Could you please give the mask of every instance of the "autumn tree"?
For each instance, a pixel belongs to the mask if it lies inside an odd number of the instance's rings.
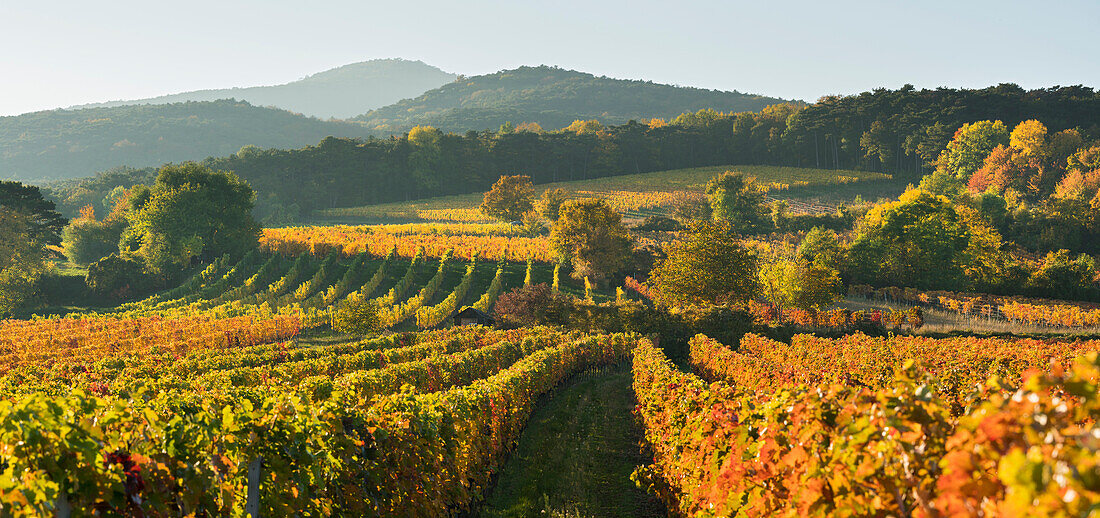
[[[779,320],[782,321],[784,309],[792,307],[812,311],[822,309],[832,304],[841,297],[841,283],[838,271],[821,262],[809,261],[803,258],[792,259],[777,257],[764,263],[759,270],[759,280],[762,295],[776,309]]]
[[[1063,249],[1047,254],[1038,268],[1027,281],[1027,288],[1038,294],[1046,296],[1056,295],[1060,297],[1070,299],[1087,295],[1096,288],[1097,270],[1094,259],[1086,254],[1079,254],[1075,257],[1067,250]]]
[[[627,265],[631,257],[632,241],[622,223],[622,217],[601,198],[570,200],[561,206],[559,219],[554,223],[550,236],[551,245],[559,261],[572,263],[573,268],[572,277],[579,279],[587,277],[600,283]]]
[[[557,220],[561,207],[568,200],[568,194],[566,190],[561,188],[545,189],[536,204],[536,208],[541,216],[552,222]]]
[[[836,232],[819,227],[813,227],[804,237],[797,250],[798,257],[802,260],[818,263],[833,269],[840,270],[846,261],[846,251]]]
[[[726,224],[701,222],[697,224],[686,234],[685,239],[670,246],[664,259],[660,260],[651,273],[649,282],[655,289],[655,298],[661,304],[672,307],[696,305],[725,305],[749,300],[759,292],[757,273],[760,264],[756,254],[742,245]]]
[[[534,206],[534,190],[530,177],[525,175],[512,175],[510,176],[501,176],[498,180],[484,196],[483,201],[479,208],[481,212],[487,216],[503,221],[519,221],[524,214],[532,210]]]
[[[735,232],[747,233],[759,230],[767,225],[769,210],[765,202],[765,193],[750,179],[745,178],[742,173],[728,171],[708,181],[705,192],[709,198],[713,217],[717,221],[727,222]]]

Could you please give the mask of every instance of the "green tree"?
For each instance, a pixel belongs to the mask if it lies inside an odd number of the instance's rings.
[[[89,266],[85,279],[85,283],[91,292],[118,300],[130,298],[145,291],[152,284],[144,272],[144,267],[142,263],[133,259],[121,258],[115,253],[94,262]]]
[[[18,212],[24,216],[29,226],[28,238],[42,246],[49,245],[59,245],[61,241],[61,232],[68,221],[56,211],[54,202],[46,200],[38,187],[11,181],[0,181],[0,206]]]
[[[482,203],[479,208],[482,213],[490,217],[504,221],[519,221],[525,213],[532,210],[534,206],[534,190],[530,177],[525,175],[513,175],[511,176],[501,176],[498,180],[485,195]]]
[[[251,213],[255,197],[253,190],[233,173],[221,171],[213,171],[204,166],[191,162],[183,164],[166,166],[160,169],[153,187],[135,187],[131,192],[127,214],[129,225],[123,234],[120,246],[122,253],[141,257],[152,272],[163,274],[187,265],[195,258],[209,260],[226,253],[237,258],[257,245],[260,228]]]
[[[840,270],[846,261],[846,251],[836,232],[819,227],[813,227],[803,239],[797,251],[798,257],[803,260],[821,264],[833,269]]]
[[[559,218],[553,225],[550,237],[551,246],[560,261],[572,263],[573,268],[572,277],[579,279],[587,277],[594,281],[601,282],[627,265],[630,259],[632,241],[622,223],[622,217],[601,198],[589,198],[569,201],[562,205]]]
[[[918,190],[910,190],[901,196],[898,201],[878,205],[868,213],[860,224],[849,251],[852,278],[855,282],[932,289],[960,290],[996,284],[1004,276],[1005,255],[1001,250],[1001,237],[976,211],[964,205],[956,205],[946,198]]]
[[[80,217],[74,218],[62,232],[62,244],[65,255],[72,263],[79,265],[87,265],[110,255],[119,253],[119,243],[123,232],[127,225],[127,221],[122,213],[113,213],[106,219],[102,221],[97,221],[93,207],[89,205],[82,209]]]
[[[1095,261],[1089,256],[1085,254],[1080,254],[1075,257],[1067,250],[1064,249],[1048,253],[1039,267],[1027,282],[1027,288],[1038,294],[1046,296],[1057,296],[1063,298],[1073,298],[1087,295],[1096,288],[1097,271]]]
[[[666,257],[660,261],[651,273],[649,282],[655,289],[655,298],[661,304],[671,307],[698,305],[727,305],[751,299],[760,291],[757,275],[760,262],[755,254],[741,245],[726,224],[697,223],[683,240],[670,246]]]
[[[1000,145],[1009,146],[1009,131],[1003,122],[986,120],[965,124],[957,131],[937,160],[937,169],[942,169],[953,174],[962,181],[967,181],[974,172],[981,168],[985,159],[993,149]]]
[[[842,284],[837,270],[823,263],[810,261],[803,258],[794,259],[778,258],[767,262],[761,267],[759,277],[763,295],[776,309],[778,317],[782,322],[784,309],[792,307],[812,311],[820,310],[837,301],[842,295]]]
[[[37,283],[45,271],[45,248],[36,240],[41,228],[37,225],[41,222],[31,215],[15,209],[0,205],[0,316],[7,316],[20,307],[34,295]]]
[[[705,191],[710,200],[713,218],[728,223],[735,232],[748,233],[760,230],[766,227],[770,211],[765,203],[765,193],[750,179],[745,178],[742,173],[727,171],[709,181]]]

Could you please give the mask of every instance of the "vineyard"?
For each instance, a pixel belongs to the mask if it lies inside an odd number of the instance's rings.
[[[736,351],[701,335],[691,342],[691,364],[696,374],[681,372],[653,344],[643,343],[634,352],[634,385],[654,462],[634,473],[639,483],[662,495],[673,509],[686,516],[833,516],[1024,516],[1040,508],[1047,515],[1084,516],[1094,513],[1100,499],[1097,420],[1100,416],[1098,342],[1012,341],[965,338],[946,340],[914,338],[875,339],[856,334],[835,341],[802,335],[785,344],[747,335]]]
[[[243,326],[260,325],[266,321],[293,321],[293,326],[285,323],[282,337],[288,336],[285,329],[312,328],[329,323],[335,311],[344,304],[355,301],[371,301],[382,309],[384,328],[410,329],[435,327],[463,305],[474,305],[487,312],[504,288],[504,261],[484,261],[479,253],[473,251],[465,261],[457,259],[453,250],[447,250],[434,257],[422,248],[404,258],[395,247],[379,256],[362,251],[346,257],[341,248],[324,248],[324,255],[253,252],[239,261],[217,260],[177,288],[103,312],[7,324],[12,334],[23,328],[53,331],[38,339],[67,344],[69,339],[60,329],[96,329],[99,322],[115,323],[125,329],[150,328],[145,322],[161,322],[165,319],[182,322],[197,320],[215,322],[216,329],[229,333],[234,321]],[[183,333],[191,341],[202,340],[194,333]],[[110,333],[107,325],[102,333],[105,340]]]
[[[666,215],[669,206],[686,193],[701,193],[710,179],[727,170],[739,171],[756,180],[759,185],[768,190],[770,200],[785,199],[782,192],[797,187],[820,187],[839,186],[865,181],[889,179],[887,175],[862,171],[843,171],[771,166],[720,166],[683,169],[536,185],[536,190],[560,188],[566,190],[571,198],[601,197],[628,219],[640,219],[650,215]],[[449,196],[408,202],[323,210],[318,213],[322,218],[340,221],[354,220],[371,223],[392,222],[450,222],[468,224],[491,221],[478,211],[481,194]],[[790,199],[792,212],[817,214],[834,212],[835,208],[817,203]]]
[[[914,289],[892,287],[875,289],[868,286],[851,286],[849,295],[898,303],[915,304],[938,308],[962,316],[979,317],[989,319],[998,319],[1027,325],[1069,328],[1092,328],[1100,326],[1100,305],[1093,303],[1064,301],[1011,296],[958,293],[946,291],[934,291],[926,292]]]
[[[253,511],[267,516],[353,514],[378,515],[435,515],[469,508],[479,498],[492,472],[515,442],[538,396],[574,373],[595,366],[619,362],[628,355],[638,339],[624,335],[592,336],[537,327],[516,331],[458,328],[327,345],[280,342],[242,348],[210,343],[183,354],[170,350],[101,352],[98,360],[71,378],[29,378],[25,365],[4,374],[3,381],[13,387],[34,384],[68,385],[65,393],[49,394],[37,387],[8,396],[0,405],[0,460],[6,468],[0,476],[0,501],[7,516],[155,513],[159,515],[239,515]]]

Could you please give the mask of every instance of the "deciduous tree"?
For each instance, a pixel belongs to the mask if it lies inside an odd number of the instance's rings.
[[[194,257],[210,259],[227,253],[233,256],[239,256],[257,245],[260,229],[251,212],[255,195],[251,188],[233,173],[221,171],[212,171],[204,166],[191,162],[180,165],[163,166],[153,187],[135,187],[131,192],[127,214],[129,225],[123,234],[120,247],[124,254],[140,256],[151,270],[158,273],[168,273],[175,268],[187,266]]]
[[[706,187],[706,193],[709,197],[712,210],[712,215],[715,220],[728,223],[735,232],[748,233],[759,229],[768,222],[768,209],[765,203],[765,193],[756,185],[753,180],[745,178],[741,173],[727,171],[709,181]]]
[[[498,180],[485,195],[482,203],[479,208],[482,213],[490,217],[504,221],[519,221],[522,216],[533,208],[534,190],[530,177],[523,175],[512,175],[510,176],[501,176]]]
[[[661,260],[651,273],[649,282],[655,289],[655,299],[662,304],[671,307],[697,305],[724,305],[749,300],[760,291],[757,275],[759,264],[756,254],[742,246],[726,224],[699,223],[680,241],[669,247],[667,257]]]
[[[572,277],[580,279],[588,276],[592,281],[603,281],[626,266],[630,259],[631,240],[622,222],[621,215],[615,211],[601,197],[568,201],[561,207],[560,216],[553,226],[550,237],[551,245],[560,261],[572,263],[573,269]]]

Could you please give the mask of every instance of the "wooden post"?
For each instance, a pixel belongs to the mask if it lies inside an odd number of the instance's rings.
[[[56,509],[56,518],[70,518],[72,511],[71,505],[68,500],[66,493],[62,493],[58,498],[55,505]]]
[[[260,490],[260,480],[262,461],[262,457],[258,456],[249,463],[248,470],[248,478],[247,499],[245,509],[245,515],[252,518],[259,518]]]

